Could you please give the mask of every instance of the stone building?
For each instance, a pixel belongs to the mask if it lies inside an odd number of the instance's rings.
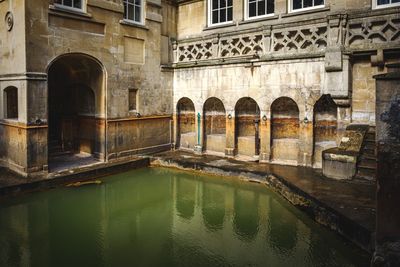
[[[134,155],[176,148],[259,161],[322,168],[322,151],[339,145],[348,125],[354,123],[375,126],[375,74],[386,73],[385,64],[400,61],[400,3],[396,0],[182,0],[0,0],[0,16],[4,19],[0,28],[0,164],[24,175],[43,175],[52,170],[52,161],[61,153],[86,153],[100,161],[126,160]]]

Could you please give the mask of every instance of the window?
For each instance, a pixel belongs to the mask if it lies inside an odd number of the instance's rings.
[[[129,111],[137,111],[137,89],[129,89],[129,101],[128,99],[129,105]]]
[[[3,96],[5,110],[4,108],[4,117],[7,119],[18,119],[18,89],[15,87],[9,87],[4,90],[4,98]]]
[[[289,0],[289,10],[292,11],[296,11],[305,10],[322,7],[324,6],[324,0]]]
[[[253,18],[262,17],[268,15],[272,15],[274,12],[274,4],[275,0],[248,0],[247,3],[247,10],[246,12],[247,18]]]
[[[60,7],[69,9],[83,11],[84,9],[84,3],[83,5],[84,0],[55,0],[55,5]]]
[[[400,6],[400,0],[373,0],[373,4],[374,8],[382,8],[396,6]]]
[[[231,22],[233,18],[233,8],[232,1],[234,0],[209,0],[209,9],[208,7],[209,13],[209,25],[227,23],[227,22]]]
[[[123,0],[124,8],[124,19],[133,22],[143,24],[143,15],[142,0]]]

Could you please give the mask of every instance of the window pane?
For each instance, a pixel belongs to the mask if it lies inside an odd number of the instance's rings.
[[[124,4],[124,18],[127,19],[128,18],[127,15],[128,15],[127,12],[127,5],[125,1]]]
[[[140,6],[141,6],[141,0],[135,0],[135,5]]]
[[[303,4],[304,2],[303,8],[312,7],[313,5],[313,0],[304,0]]]
[[[294,11],[296,9],[301,9],[302,7],[302,0],[293,0],[293,7]]]
[[[256,2],[251,2],[253,3],[249,3],[249,17],[253,17],[256,16]]]
[[[132,5],[128,5],[128,14],[127,19],[134,20],[134,6]]]
[[[324,0],[315,0],[314,3],[315,6],[322,5],[324,4]]]
[[[67,6],[72,7],[72,0],[64,0],[63,3],[63,5]]]
[[[74,7],[77,8],[81,9],[82,7],[82,0],[74,0]]]
[[[400,0],[392,0],[392,3],[400,3]]]
[[[226,19],[226,9],[221,9],[220,12],[220,21],[218,22],[224,22],[228,21]]]
[[[231,7],[230,6],[227,10],[227,21],[232,21],[233,17],[233,15],[231,14],[233,14],[232,10],[233,12],[233,8]]]
[[[378,5],[389,4],[390,2],[390,0],[378,0],[377,3]]]
[[[220,8],[222,8],[226,7],[226,0],[220,0]]]
[[[212,23],[218,23],[219,21],[218,10],[216,10],[212,12]]]
[[[232,5],[232,0],[228,0],[228,7],[231,7]]]
[[[135,6],[135,17],[134,15],[135,19],[133,19],[137,22],[141,22],[141,11],[139,6]]]
[[[265,1],[261,1],[259,2],[258,3],[258,14],[259,16],[267,14],[265,12]]]
[[[274,0],[270,0],[266,3],[268,3],[267,6],[267,14],[271,14],[274,13]]]
[[[218,1],[220,0],[213,0],[212,3],[212,9],[214,10],[218,8]]]

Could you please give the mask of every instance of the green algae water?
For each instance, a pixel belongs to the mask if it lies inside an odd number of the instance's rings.
[[[79,266],[160,266],[164,267],[175,266],[297,266],[369,266],[369,260],[367,255],[348,242],[318,225],[264,186],[246,183],[232,179],[213,177],[161,168],[145,168],[103,178],[101,185],[89,185],[76,188],[64,187],[0,201],[0,266],[64,266],[68,267]]]

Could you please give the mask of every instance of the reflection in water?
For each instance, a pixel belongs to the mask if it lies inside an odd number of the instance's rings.
[[[279,253],[287,254],[291,252],[295,247],[297,243],[297,218],[292,215],[288,210],[284,209],[277,205],[275,200],[271,200],[270,203],[269,230],[268,234],[269,240],[271,247]]]
[[[249,241],[255,238],[258,232],[259,222],[257,199],[255,192],[242,190],[236,190],[235,195],[234,208],[235,206],[234,215],[234,225],[235,231],[238,236],[244,240]]]
[[[202,213],[205,224],[207,228],[211,231],[222,229],[224,221],[225,211],[225,191],[223,186],[209,183],[203,184],[202,205]]]
[[[179,216],[186,219],[190,219],[194,214],[195,204],[196,184],[191,181],[190,179],[186,179],[182,178],[183,179],[179,179],[175,180],[176,184],[176,208]]]
[[[361,252],[315,224],[264,188],[256,185],[224,181],[219,178],[213,178],[163,169],[152,169],[139,170],[104,178],[104,184],[77,188],[62,188],[28,195],[3,201],[0,206],[0,266],[197,266],[366,266],[369,258]]]

